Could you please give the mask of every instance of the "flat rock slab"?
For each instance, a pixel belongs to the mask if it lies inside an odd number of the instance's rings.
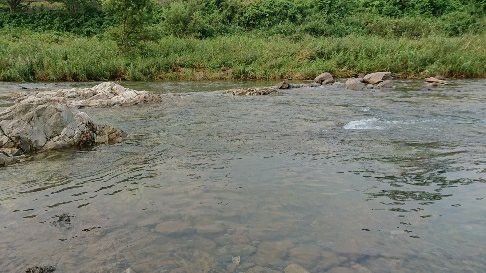
[[[65,89],[50,91],[44,91],[32,93],[24,93],[17,96],[16,103],[25,104],[34,104],[61,103],[73,107],[101,107],[124,106],[140,104],[157,102],[161,101],[161,96],[145,91],[139,91],[130,89],[113,82],[105,82],[90,88],[79,88]]]
[[[270,95],[274,95],[279,93],[278,88],[276,87],[263,87],[261,88],[251,88],[235,89],[227,90],[226,93],[231,94],[237,96],[251,96]]]

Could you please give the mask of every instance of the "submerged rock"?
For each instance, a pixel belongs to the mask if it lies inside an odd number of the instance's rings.
[[[316,77],[314,80],[315,83],[321,84],[323,85],[330,84],[334,83],[334,79],[332,75],[328,72],[325,72]]]
[[[372,84],[375,85],[380,83],[386,80],[390,80],[392,77],[392,73],[390,72],[374,72],[376,73],[371,73],[364,76],[363,78],[363,82],[368,84]]]
[[[284,273],[309,273],[308,271],[299,265],[295,264],[290,264],[284,269]]]
[[[80,88],[64,89],[52,91],[46,91],[31,93],[26,93],[17,97],[16,102],[23,104],[35,104],[60,103],[75,107],[99,107],[122,106],[134,105],[139,104],[157,102],[161,101],[161,97],[159,95],[153,94],[147,91],[138,91],[127,88],[113,82],[105,82],[90,88]]]
[[[32,154],[40,151],[76,147],[78,148],[89,147],[99,143],[110,144],[121,142],[123,135],[122,131],[107,125],[101,125],[95,124],[87,114],[62,104],[57,103],[49,104],[42,104],[18,103],[10,107],[0,114],[0,151],[3,155],[0,162],[16,161],[11,158],[26,154]]]

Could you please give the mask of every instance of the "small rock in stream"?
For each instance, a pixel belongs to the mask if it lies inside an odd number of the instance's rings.
[[[334,83],[334,79],[332,75],[328,72],[325,72],[321,74],[314,79],[314,82],[318,84],[325,85]]]

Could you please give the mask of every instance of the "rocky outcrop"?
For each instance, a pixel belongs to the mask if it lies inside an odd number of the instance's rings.
[[[314,79],[314,82],[323,85],[325,85],[334,83],[334,79],[333,76],[328,72],[326,72],[321,74]]]
[[[376,72],[374,73],[368,74],[363,77],[363,82],[367,84],[371,84],[375,85],[380,83],[386,80],[388,80],[392,79],[392,73],[390,72]]]
[[[31,93],[25,93],[17,97],[16,103],[25,104],[36,104],[59,103],[78,108],[83,107],[100,107],[123,106],[133,105],[147,103],[158,102],[162,99],[159,95],[151,93],[147,91],[138,91],[127,88],[112,82],[105,82],[90,88],[79,88],[65,89],[50,91],[46,91]]]
[[[252,96],[267,95],[271,95],[278,94],[279,92],[277,87],[264,87],[260,88],[249,88],[237,89],[233,89],[226,91],[226,93],[235,95],[236,96]]]
[[[350,78],[352,79],[348,79],[345,84],[346,88],[347,89],[351,90],[358,91],[364,90],[366,86],[362,78]]]
[[[6,165],[9,163],[15,163],[19,156],[32,154],[41,151],[74,147],[82,148],[104,143],[109,144],[121,142],[123,135],[122,131],[107,125],[99,125],[93,122],[90,117],[86,114],[66,105],[57,103],[43,104],[35,104],[22,102],[8,108],[4,112],[0,113],[0,155],[0,165]]]

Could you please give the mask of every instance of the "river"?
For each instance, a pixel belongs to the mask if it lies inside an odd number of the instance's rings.
[[[186,82],[156,83],[123,83],[126,87],[173,94],[157,104],[118,108],[84,109],[96,122],[112,124],[129,134],[122,144],[99,146],[89,150],[45,153],[0,170],[0,272],[24,272],[29,266],[53,265],[57,272],[169,272],[173,273],[242,272],[282,272],[292,262],[311,272],[486,272],[486,80],[457,80],[447,86],[426,90],[418,81],[399,81],[396,91],[349,91],[339,86],[293,89],[276,96],[236,97],[216,91],[234,87],[255,85],[247,82],[222,83]],[[22,84],[0,83],[1,105],[7,107],[6,92],[18,90],[39,90],[66,87],[74,84]],[[95,83],[80,83],[73,86],[89,86]],[[63,214],[69,221],[58,221]]]

